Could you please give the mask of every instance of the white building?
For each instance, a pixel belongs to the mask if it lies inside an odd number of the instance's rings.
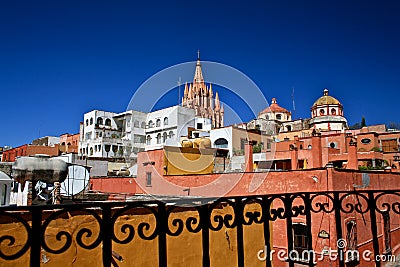
[[[113,119],[116,113],[98,110],[94,110],[84,114],[83,125],[81,123],[79,149],[79,154],[83,156],[103,158],[116,157],[122,157],[123,145],[121,137],[122,133],[122,125],[120,121]]]
[[[179,146],[180,137],[188,135],[188,127],[195,128],[195,113],[194,109],[184,107],[180,106],[175,106],[151,112],[147,114],[146,125],[147,123],[146,132],[146,150],[151,150],[160,148],[164,145],[175,146]]]
[[[123,154],[124,158],[137,158],[137,153],[145,149],[145,140],[146,121],[147,115],[146,113],[132,110],[130,110],[116,115],[115,114],[114,119],[118,121],[121,126],[122,124],[122,134],[121,139],[124,147]]]
[[[207,130],[211,129],[211,120],[202,118],[195,118],[195,113],[194,109],[180,106],[174,106],[163,109],[147,113],[132,110],[117,114],[112,112],[94,110],[84,114],[84,122],[81,123],[79,149],[79,155],[91,158],[122,158],[137,159],[137,152],[160,148],[164,145],[175,146],[180,146],[180,136],[188,136],[188,128],[203,130]]]
[[[229,151],[229,156],[232,157],[233,153],[233,126],[228,126],[222,128],[214,129],[210,131],[210,137],[211,143],[213,148],[219,148],[228,149]]]

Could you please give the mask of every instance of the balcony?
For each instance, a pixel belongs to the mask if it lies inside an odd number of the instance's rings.
[[[111,202],[19,207],[0,207],[0,266],[40,266],[46,263],[50,266],[64,266],[73,262],[76,266],[167,266],[175,265],[196,266],[299,266],[347,266],[352,263],[362,266],[381,266],[381,261],[365,261],[363,251],[371,250],[370,259],[388,252],[399,253],[393,250],[399,241],[400,191],[358,191],[336,192],[300,193],[276,195],[227,197],[215,198],[188,198],[167,197],[157,200],[138,200],[127,202]],[[334,258],[327,257],[328,247],[341,256]],[[352,257],[347,257],[348,252],[358,251],[359,254],[350,253]],[[286,253],[276,254],[278,250]]]

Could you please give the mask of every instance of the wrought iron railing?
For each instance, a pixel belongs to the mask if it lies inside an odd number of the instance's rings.
[[[344,226],[348,217],[358,218],[363,229],[359,234],[371,236],[370,242],[364,242],[356,247],[361,251],[372,247],[371,255],[375,256],[392,252],[390,241],[400,231],[394,227],[399,222],[400,206],[400,191],[365,191],[298,193],[275,195],[228,197],[214,198],[166,198],[162,200],[71,204],[47,206],[7,207],[0,207],[0,259],[5,265],[23,257],[29,257],[29,266],[40,266],[43,261],[43,252],[55,255],[59,255],[70,249],[72,243],[84,250],[101,249],[103,266],[117,266],[122,259],[128,259],[130,255],[121,255],[113,247],[127,245],[144,240],[152,240],[158,244],[158,266],[168,266],[167,238],[178,237],[186,230],[189,234],[199,234],[201,238],[201,265],[208,266],[212,263],[210,234],[227,229],[234,229],[236,236],[235,254],[237,266],[245,266],[245,227],[252,225],[260,225],[263,234],[259,237],[265,245],[264,255],[270,255],[276,241],[286,243],[288,252],[298,250],[303,244],[303,250],[309,250],[308,258],[294,258],[289,256],[284,259],[289,266],[299,263],[309,266],[323,266],[328,261],[316,262],[314,253],[324,256],[315,246],[315,240],[319,238],[329,238],[334,241],[357,242]],[[66,228],[60,228],[53,239],[49,240],[47,233],[49,226],[59,219],[68,220],[75,216],[85,216],[91,218],[97,229],[83,225],[76,231],[71,231]],[[320,223],[321,214],[327,215],[335,230],[326,229],[322,232],[314,232],[313,223]],[[304,226],[303,239],[297,239],[293,226],[298,217],[303,218]],[[343,257],[346,247],[337,246],[337,266],[344,266],[350,260]],[[153,222],[148,220],[135,222],[120,220],[125,216],[143,218],[143,213],[153,217]],[[277,257],[264,257],[264,266],[280,266]],[[21,225],[22,230],[17,233],[2,231],[11,223]],[[279,230],[287,240],[271,240],[272,233],[277,234]],[[275,229],[276,221],[281,221],[285,227]],[[373,261],[373,266],[381,266],[381,261]],[[378,224],[385,224],[385,230],[379,230]],[[178,212],[187,216],[175,217]],[[354,263],[360,262],[364,261],[359,257]],[[393,226],[387,224],[391,218]],[[16,240],[22,236],[24,240]]]

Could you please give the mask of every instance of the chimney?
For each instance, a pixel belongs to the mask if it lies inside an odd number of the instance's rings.
[[[322,166],[322,156],[321,137],[321,133],[316,133],[318,132],[313,131],[312,136],[312,168],[321,168]]]
[[[347,167],[345,168],[349,169],[358,170],[358,163],[357,146],[357,142],[352,139],[349,140],[351,141],[347,144],[349,145],[348,150],[348,160]]]
[[[245,156],[245,172],[253,172],[253,141],[246,141],[245,144],[245,150],[244,148]]]
[[[290,146],[291,156],[291,170],[297,170],[298,168],[298,149],[296,145],[295,144],[291,144]]]

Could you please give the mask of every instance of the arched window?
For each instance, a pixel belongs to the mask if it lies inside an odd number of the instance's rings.
[[[174,135],[173,131],[170,131],[168,135],[170,137],[168,138],[173,138],[174,136]]]
[[[156,127],[160,127],[161,125],[161,121],[162,120],[158,119],[156,121]]]
[[[100,116],[98,119],[97,117],[97,124],[99,125],[103,125],[103,120]]]
[[[287,130],[289,133],[292,129],[290,125],[287,126]]]
[[[325,114],[325,110],[324,109],[320,109],[320,115],[324,115]]]
[[[269,120],[269,115],[265,115],[265,119],[268,120]]]
[[[161,144],[161,133],[158,133],[157,136],[157,144]]]
[[[71,143],[69,141],[67,145],[70,146],[71,146]]]
[[[221,138],[217,139],[214,143],[214,147],[219,148],[228,148],[228,141],[224,138]]]
[[[90,150],[90,156],[94,155],[93,154],[93,147],[91,147]]]
[[[153,128],[154,127],[154,123],[151,119],[148,123],[148,128]]]
[[[105,152],[108,152],[106,153],[110,152],[111,146],[112,145],[104,145]]]
[[[134,122],[134,127],[139,128],[139,122],[140,121],[136,120]]]
[[[65,142],[62,142],[61,145],[64,146],[65,146]]]
[[[146,144],[149,145],[151,144],[151,137],[149,134],[146,138]]]
[[[331,114],[334,115],[336,115],[336,109],[332,108],[331,110]]]
[[[281,120],[282,119],[282,115],[281,114],[277,114],[276,117],[277,120]]]
[[[86,119],[86,126],[90,125],[89,124],[89,120],[87,119]]]
[[[143,121],[141,124],[141,128],[144,128],[142,129],[146,128],[146,123]]]
[[[97,149],[98,151],[96,144],[95,146],[95,152],[97,152]]]
[[[93,118],[90,118],[90,125],[94,124],[93,123]]]
[[[164,126],[168,125],[168,117],[165,117],[164,120]]]
[[[111,120],[107,118],[105,121],[105,125],[107,126],[111,126]]]
[[[163,134],[163,143],[165,143],[167,139],[167,134],[165,131]]]

